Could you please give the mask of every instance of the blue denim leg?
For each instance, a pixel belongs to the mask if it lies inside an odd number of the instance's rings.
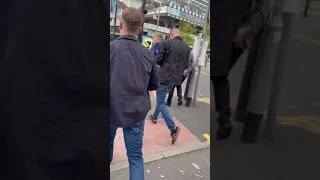
[[[153,115],[153,118],[158,117],[159,113],[161,112],[162,115],[171,133],[174,130],[175,124],[172,117],[165,104],[165,99],[167,94],[172,87],[173,86],[168,85],[160,84],[160,86],[156,92],[157,100],[156,109]]]
[[[115,127],[110,126],[110,165],[113,159],[114,142],[114,139],[116,135],[117,128]]]
[[[144,127],[145,121],[142,121],[142,122],[135,126],[134,126],[123,128],[124,138],[125,144],[127,151],[127,155],[129,163],[130,179],[131,180],[144,180],[144,165],[142,151],[143,141],[144,131]]]
[[[153,120],[157,120],[158,119],[160,114],[163,116],[161,113],[159,108],[158,107],[157,105],[156,107],[152,117]],[[157,96],[157,103],[158,101],[158,95]],[[157,94],[159,93],[155,93]]]

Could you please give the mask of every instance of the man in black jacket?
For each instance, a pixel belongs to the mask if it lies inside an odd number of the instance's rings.
[[[192,71],[194,67],[194,62],[193,57],[192,50],[190,47],[190,55],[189,60],[188,69],[185,70],[183,75],[181,76],[183,76],[181,84],[179,85],[172,88],[171,89],[169,92],[166,104],[167,106],[171,106],[171,102],[173,97],[175,87],[176,87],[177,91],[178,101],[178,106],[181,106],[183,104],[182,95],[182,88],[181,86],[184,81]]]
[[[245,49],[249,47],[253,36],[260,32],[267,21],[269,14],[269,10],[270,0],[247,0],[239,1],[233,0],[225,3],[215,4],[212,6],[218,9],[214,11],[216,13],[220,11],[220,14],[213,14],[212,17],[213,18],[212,25],[215,26],[212,33],[212,47],[213,53],[212,60],[213,58],[212,64],[211,79],[214,86],[215,106],[219,116],[217,120],[219,127],[217,135],[217,139],[224,139],[229,137],[233,129],[230,119],[231,115],[229,87],[228,75],[234,65],[238,59],[243,53]],[[258,41],[256,41],[254,47],[256,51],[258,46]],[[225,22],[225,24],[220,24],[220,22]]]
[[[168,92],[173,87],[181,84],[183,79],[183,73],[188,67],[190,52],[190,48],[183,40],[180,36],[180,32],[178,28],[173,28],[170,33],[170,40],[164,42],[159,51],[156,58],[157,60],[157,64],[160,65],[159,73],[160,79],[160,86],[156,93],[157,99],[157,103],[156,108],[154,114],[149,116],[149,119],[155,124],[157,120],[160,111],[171,133],[172,140],[172,144],[176,143],[180,129],[177,125],[176,127],[173,119],[168,110],[165,104],[165,99]]]

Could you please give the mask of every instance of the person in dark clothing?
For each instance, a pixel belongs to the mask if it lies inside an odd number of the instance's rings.
[[[183,104],[182,95],[182,88],[181,86],[184,81],[192,71],[194,66],[194,62],[193,55],[191,49],[190,50],[189,64],[188,67],[184,72],[182,76],[183,76],[182,81],[180,85],[175,86],[177,90],[178,102],[178,106],[181,106]],[[167,106],[171,106],[171,102],[173,97],[174,91],[174,86],[169,92],[166,104]]]
[[[235,17],[242,18],[241,23],[236,31],[235,38],[233,35],[233,41],[231,53],[231,57],[229,58],[222,54],[227,54],[224,48],[224,46],[220,46],[216,43],[221,36],[218,32],[212,32],[214,41],[213,42],[213,58],[213,63],[212,65],[213,69],[211,75],[211,79],[214,86],[215,106],[218,113],[218,117],[217,122],[219,124],[219,128],[217,134],[217,139],[224,139],[228,138],[231,134],[233,127],[230,120],[231,115],[229,87],[228,75],[234,65],[242,54],[243,54],[244,50],[250,47],[250,42],[252,38],[257,32],[261,30],[267,21],[269,14],[270,9],[269,8],[270,0],[252,0],[248,1],[241,1],[241,5],[236,6],[238,10],[235,12],[241,12]],[[223,26],[215,25],[218,29],[220,28],[221,32],[228,35],[232,35],[226,29],[222,30]],[[227,27],[229,28],[236,27],[237,20],[235,19],[232,26]],[[230,17],[225,10],[226,16]],[[240,11],[241,7],[243,7],[243,11]],[[220,22],[223,17],[220,16]],[[213,24],[216,22],[214,20]],[[229,45],[227,42],[225,44]],[[231,7],[230,5],[227,7]]]
[[[160,84],[159,77],[156,67],[156,61],[155,57],[151,51],[141,45],[141,44],[135,36],[141,32],[142,28],[143,16],[141,12],[134,8],[127,8],[123,10],[119,26],[121,35],[118,39],[110,43],[110,164],[113,157],[114,139],[116,135],[116,132],[119,127],[123,128],[124,139],[129,163],[130,179],[133,180],[144,180],[144,168],[142,152],[145,118],[148,112],[151,108],[150,96],[148,91],[157,90]]]
[[[170,33],[170,40],[163,42],[163,45],[161,46],[156,58],[157,59],[157,63],[160,67],[159,71],[160,81],[160,86],[156,92],[157,103],[156,108],[154,114],[149,116],[149,119],[156,125],[158,117],[160,111],[171,133],[172,140],[172,144],[174,144],[178,137],[180,129],[174,122],[172,117],[165,104],[165,100],[166,96],[170,89],[176,86],[181,84],[183,79],[182,75],[188,67],[189,58],[190,52],[190,48],[183,40],[180,36],[180,32],[178,28],[173,28]]]
[[[73,179],[82,180],[104,180],[109,178],[109,156],[108,152],[109,104],[109,64],[107,60],[109,55],[109,13],[102,1],[48,0],[44,1],[24,0],[2,0],[0,15],[0,144],[0,162],[1,166],[0,179],[7,180],[69,180]]]

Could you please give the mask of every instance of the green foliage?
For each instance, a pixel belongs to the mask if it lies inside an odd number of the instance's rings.
[[[179,29],[181,34],[181,36],[187,44],[192,46],[194,41],[195,36],[197,36],[197,26],[195,24],[187,23],[189,22],[180,21],[179,25]]]

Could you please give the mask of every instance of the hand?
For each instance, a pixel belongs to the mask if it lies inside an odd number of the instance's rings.
[[[187,75],[188,70],[186,70],[188,69],[184,70],[183,76],[186,77]]]
[[[234,42],[238,43],[238,42],[242,41],[246,33],[246,30],[243,28],[239,28],[236,34],[236,36],[234,40]]]

